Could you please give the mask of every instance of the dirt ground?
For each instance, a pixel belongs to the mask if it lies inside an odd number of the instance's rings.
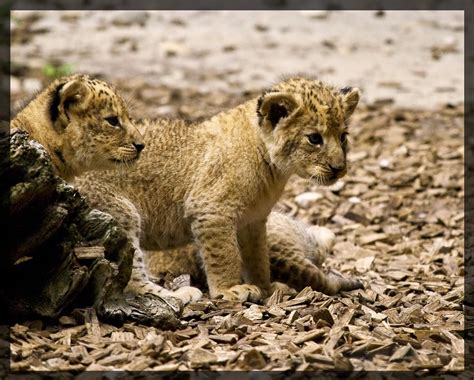
[[[464,43],[464,12],[405,11],[393,12],[318,11],[216,12],[189,11],[183,12],[44,12],[17,12],[12,13],[12,60],[18,70],[41,70],[47,63],[70,64],[77,71],[103,75],[111,79],[123,79],[140,78],[152,86],[166,85],[172,88],[197,89],[201,92],[223,91],[238,95],[244,91],[261,90],[284,74],[307,73],[341,86],[348,84],[360,87],[363,92],[363,102],[370,103],[376,100],[391,98],[400,106],[423,108],[463,101]],[[12,83],[12,92],[22,89],[30,92],[41,85],[31,80],[22,83],[15,79]],[[152,113],[165,113],[166,108],[155,107]]]
[[[337,235],[337,244],[325,265],[346,275],[360,277],[367,288],[330,297],[307,288],[292,298],[275,294],[261,305],[247,303],[240,305],[206,299],[185,307],[182,330],[172,332],[130,323],[118,328],[98,321],[92,310],[76,310],[55,321],[26,321],[11,327],[11,370],[187,370],[191,369],[234,370],[367,370],[456,371],[464,369],[463,310],[464,278],[463,81],[463,18],[457,12],[365,12],[219,13],[215,12],[49,13],[14,12],[12,20],[12,106],[47,80],[43,71],[47,63],[74,65],[73,70],[99,75],[115,84],[134,105],[134,116],[170,116],[200,120],[253,96],[285,73],[305,72],[342,86],[350,83],[363,89],[363,100],[350,125],[350,169],[346,178],[329,188],[322,188],[293,177],[277,207],[305,221],[329,227]]]

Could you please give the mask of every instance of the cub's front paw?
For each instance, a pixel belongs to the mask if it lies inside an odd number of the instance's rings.
[[[210,294],[214,298],[221,298],[228,301],[235,302],[243,302],[248,301],[256,303],[262,299],[262,292],[258,286],[246,284],[241,285],[236,285],[228,289],[222,290],[217,290],[214,295]]]
[[[172,296],[173,296],[179,299],[185,304],[186,304],[197,301],[202,298],[202,292],[198,288],[190,286],[183,286],[172,292]]]
[[[285,295],[289,295],[293,296],[297,294],[296,290],[283,283],[279,282],[272,282],[271,285],[270,290],[270,294],[268,295],[272,295],[276,290],[282,291],[280,292]]]

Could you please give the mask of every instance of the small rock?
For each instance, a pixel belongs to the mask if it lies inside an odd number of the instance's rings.
[[[286,323],[289,325],[293,324],[293,323],[297,318],[298,320],[299,314],[297,310],[292,310],[294,311],[291,311],[288,317],[285,322]]]
[[[390,270],[392,271],[387,271],[385,274],[386,277],[390,277],[392,279],[396,281],[401,281],[407,278],[408,277],[408,273],[404,271],[396,270]]]
[[[178,370],[179,364],[180,363],[164,363],[166,364],[155,366],[157,367],[150,368],[154,371],[159,372],[163,372],[174,371]]]
[[[344,188],[345,184],[346,183],[342,180],[338,180],[337,182],[327,188],[330,190],[330,191],[336,193],[340,191]]]
[[[182,54],[186,52],[186,48],[183,44],[170,41],[166,41],[168,42],[161,42],[160,47],[168,57],[179,55],[177,54]]]
[[[404,145],[402,145],[394,151],[394,155],[397,156],[407,156],[409,152],[407,147]]]
[[[113,370],[114,368],[109,366],[105,366],[100,364],[94,363],[93,363],[86,367],[85,372],[78,376],[78,378],[81,378],[85,380],[89,378],[90,378],[90,372],[89,375],[87,371],[91,371],[102,372]]]
[[[268,26],[261,24],[256,24],[255,27],[256,30],[260,32],[266,32],[268,30]]]
[[[365,151],[360,151],[358,152],[349,152],[348,155],[348,159],[350,162],[354,162],[359,161],[365,159],[368,155],[369,154]]]
[[[381,159],[379,162],[379,166],[384,169],[389,168],[391,168],[392,164],[391,166],[391,161],[387,159]]]
[[[22,90],[26,92],[32,94],[42,89],[42,84],[40,80],[33,78],[25,78],[22,82]]]
[[[155,108],[155,112],[160,115],[173,114],[176,110],[174,106],[168,105],[163,105]]]
[[[319,193],[315,192],[304,192],[295,197],[295,202],[302,208],[306,209],[310,207],[314,202],[324,197],[323,196],[323,195]]]
[[[282,308],[277,305],[272,305],[268,310],[267,312],[272,316],[278,317],[283,316],[287,313],[282,309]]]
[[[243,316],[253,321],[262,319],[263,318],[263,314],[260,310],[260,308],[259,306],[254,304],[255,305],[251,305],[248,309],[244,311]]]
[[[221,49],[225,52],[231,52],[237,49],[236,48],[236,47],[232,45],[227,45],[225,46]]]
[[[21,85],[20,81],[17,77],[13,76],[10,76],[10,90],[12,94],[14,94],[19,93],[21,89]]]
[[[351,203],[356,204],[361,203],[361,199],[359,197],[353,196],[351,197],[347,200]]]
[[[351,219],[346,218],[341,215],[335,214],[331,219],[333,222],[339,225],[349,225],[354,224],[354,221],[350,220]]]

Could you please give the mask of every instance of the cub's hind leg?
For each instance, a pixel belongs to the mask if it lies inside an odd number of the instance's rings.
[[[194,284],[197,278],[200,280],[199,284],[205,284],[206,282],[201,263],[198,263],[199,257],[197,253],[191,252],[196,248],[190,244],[189,245],[174,249],[162,250],[143,250],[145,261],[145,265],[149,278],[153,278],[157,282],[162,280],[169,274],[174,277],[184,274],[190,274]],[[192,286],[182,286],[173,291],[171,295],[182,300],[185,304],[199,300],[202,296],[202,291],[196,287]]]
[[[202,289],[207,288],[207,282],[203,262],[196,245],[192,243],[180,247],[163,250],[145,250],[145,264],[149,274],[158,281],[163,281],[168,274],[173,277],[177,277],[183,274],[190,275],[192,283]]]
[[[279,250],[289,252],[293,251],[297,254],[308,259],[315,265],[320,267],[331,250],[335,242],[335,236],[333,232],[327,228],[318,226],[309,225],[285,214],[275,211],[270,213],[267,224],[267,235],[268,247],[275,246],[273,250],[273,254]]]
[[[319,268],[334,244],[335,236],[328,228],[316,226],[310,226],[291,217],[277,212],[272,212],[268,218],[267,227],[267,243],[266,247],[270,260],[271,280],[284,283],[298,290],[310,285],[313,289],[329,294],[334,294],[342,290],[351,290],[361,288],[362,284],[359,280],[346,278],[332,273],[326,274]],[[191,274],[193,279],[200,279],[205,277],[199,254],[199,248],[194,245],[190,245],[186,248],[182,247],[165,251],[150,252],[147,265],[151,273],[156,276],[163,276],[167,271],[176,276],[185,273]],[[244,236],[240,236],[239,244],[244,245]],[[251,251],[253,239],[249,240],[250,255]],[[254,275],[258,277],[258,270]],[[251,282],[251,277],[246,279]],[[244,235],[248,239],[249,235]]]
[[[281,255],[281,251],[270,251],[270,256],[272,271],[272,276],[273,280],[284,283],[299,291],[308,286],[327,295],[333,295],[341,291],[347,291],[364,288],[361,280],[348,278],[332,273],[327,274],[307,259],[301,256]]]
[[[300,290],[307,286],[311,286],[315,290],[331,295],[341,291],[345,291],[363,288],[362,283],[356,279],[349,279],[332,273],[326,274],[316,265],[321,265],[334,243],[335,235],[325,227],[309,226],[286,215],[274,212],[270,215],[267,227],[267,237],[272,279],[287,284],[296,289]]]

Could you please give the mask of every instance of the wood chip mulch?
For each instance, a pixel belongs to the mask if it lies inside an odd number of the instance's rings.
[[[11,326],[11,370],[148,370],[163,371],[204,369],[217,370],[407,370],[424,372],[430,370],[456,371],[464,369],[463,342],[464,253],[463,106],[448,105],[435,111],[400,110],[381,102],[357,111],[349,130],[353,148],[349,156],[351,168],[345,179],[329,188],[319,188],[303,180],[293,179],[279,205],[284,210],[308,222],[328,226],[336,233],[337,243],[325,266],[349,276],[358,276],[367,288],[330,297],[307,288],[292,297],[275,293],[261,305],[247,303],[240,305],[206,299],[185,307],[182,319],[185,328],[177,331],[165,331],[142,325],[126,324],[120,328],[99,322],[93,309],[76,310],[53,324],[34,320]],[[302,193],[319,193],[311,201],[297,202]]]

